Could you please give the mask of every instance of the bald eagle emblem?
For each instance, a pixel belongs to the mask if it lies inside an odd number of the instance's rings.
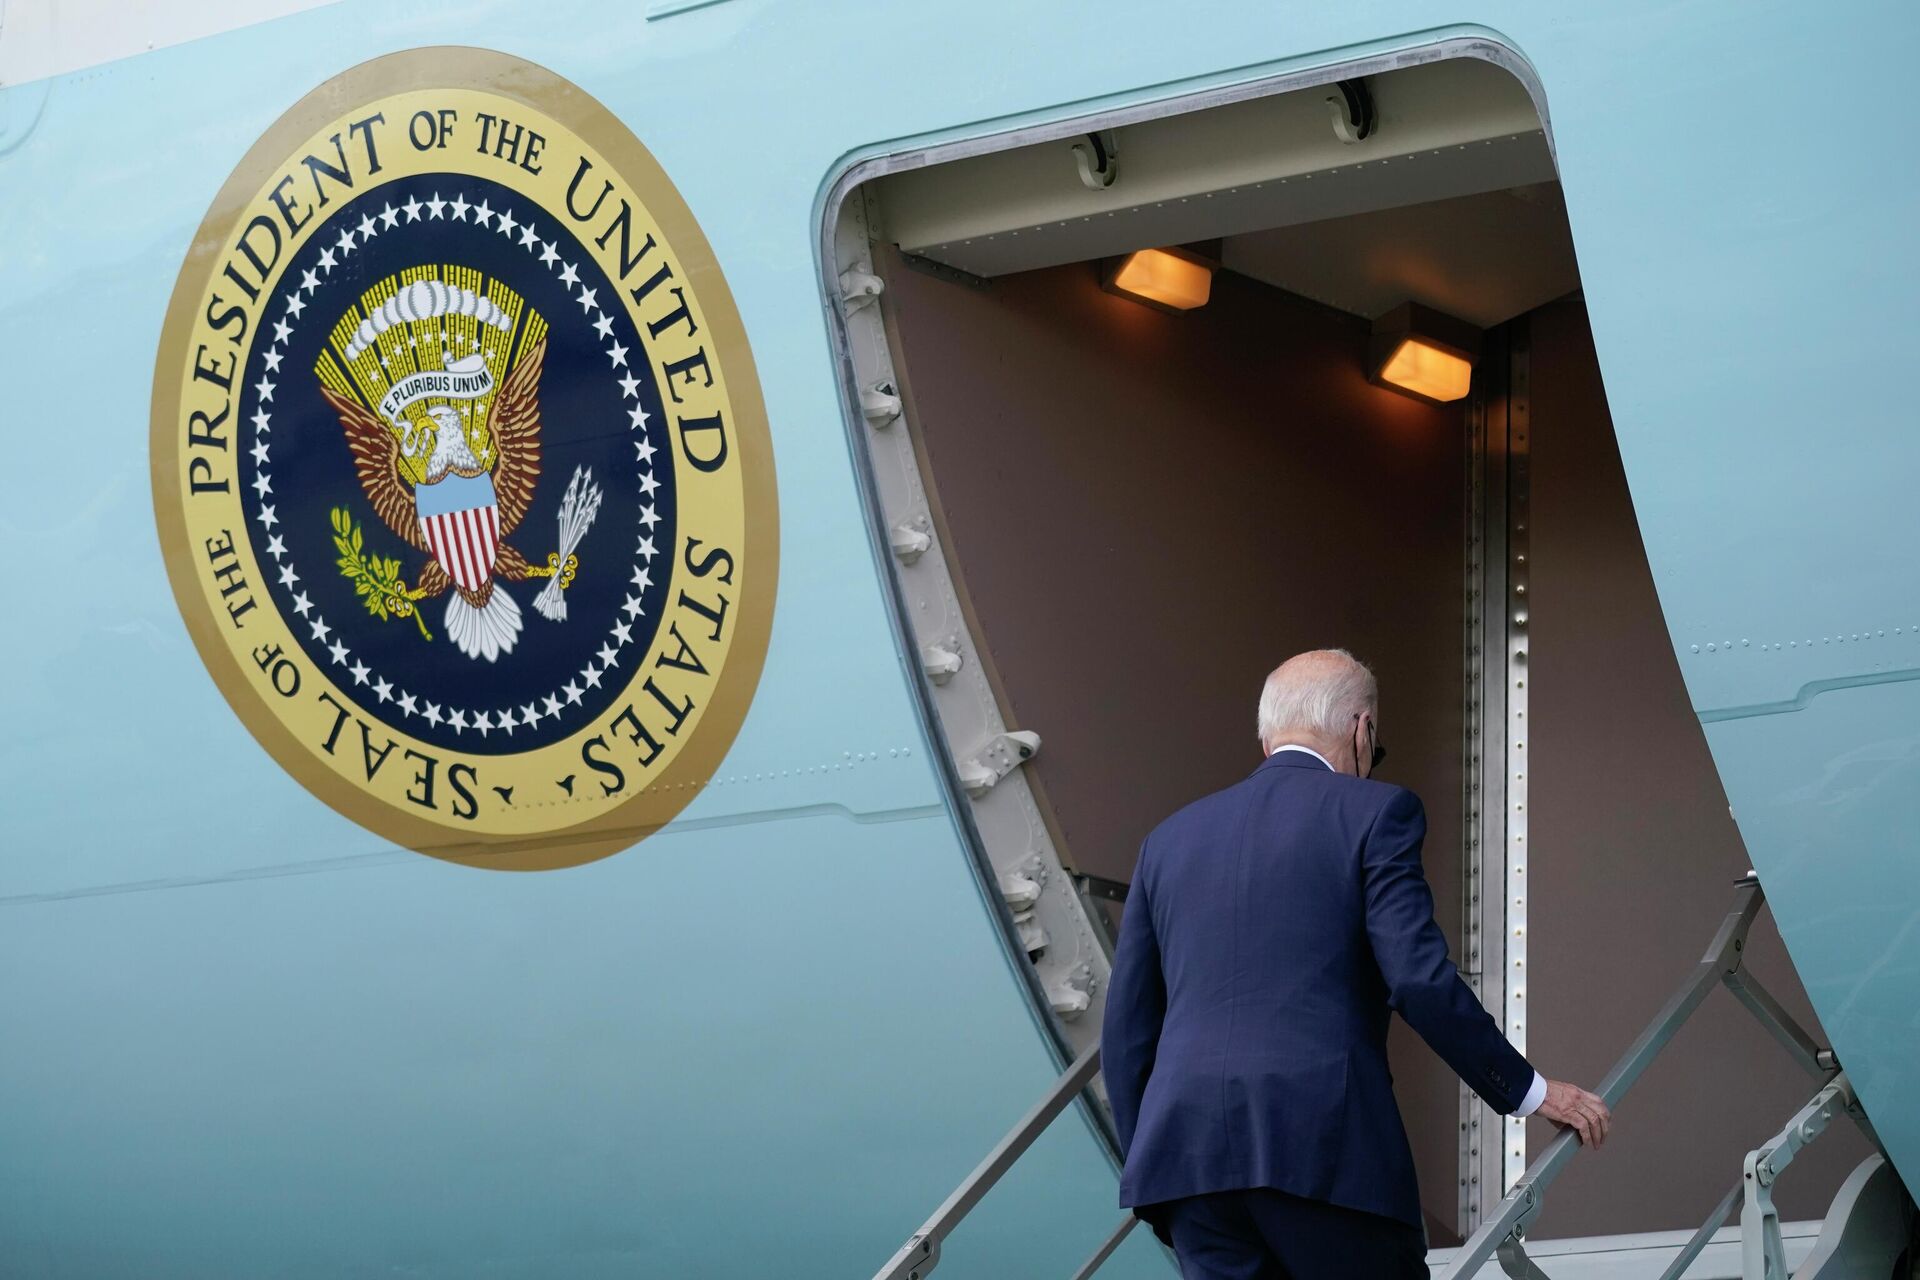
[[[544,870],[601,859],[669,823],[715,779],[759,688],[772,630],[781,525],[774,451],[748,336],[719,262],[669,175],[615,115],[579,87],[524,59],[479,49],[425,48],[372,59],[324,81],[249,146],[194,230],[158,335],[146,470],[166,580],[215,691],[295,785],[393,845],[484,869]]]
[[[547,342],[544,322],[498,282],[482,292],[477,272],[446,271],[380,282],[340,321],[317,369],[322,395],[338,417],[359,483],[375,513],[399,537],[429,558],[412,588],[399,576],[397,562],[365,558],[358,529],[336,512],[335,529],[342,567],[376,616],[417,616],[419,602],[446,595],[445,632],[460,653],[493,662],[512,651],[525,625],[520,607],[504,584],[540,577],[552,579],[533,603],[544,618],[565,621],[563,591],[578,570],[576,550],[600,504],[590,471],[577,469],[560,512],[560,547],[543,565],[532,563],[509,540],[529,510],[542,471],[540,384]]]

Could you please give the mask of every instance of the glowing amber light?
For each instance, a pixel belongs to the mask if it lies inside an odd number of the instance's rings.
[[[1170,309],[1184,311],[1202,306],[1209,300],[1212,274],[1211,267],[1194,258],[1159,249],[1147,249],[1133,252],[1114,273],[1109,286],[1112,290]]]
[[[1417,337],[1410,336],[1402,340],[1380,370],[1379,380],[1436,402],[1451,402],[1465,397],[1470,391],[1472,363],[1456,353],[1429,344]]]

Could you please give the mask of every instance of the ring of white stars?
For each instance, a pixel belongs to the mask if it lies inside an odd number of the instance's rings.
[[[581,285],[575,264],[563,260],[556,241],[541,240],[532,220],[519,221],[509,209],[493,210],[487,201],[472,204],[457,190],[449,201],[436,192],[426,202],[411,196],[404,205],[386,207],[343,229],[290,293],[282,315],[272,323],[273,343],[262,355],[251,453],[257,470],[252,486],[260,504],[253,515],[267,535],[266,552],[273,557],[280,585],[292,593],[294,611],[303,625],[343,672],[339,684],[363,690],[381,705],[395,706],[404,717],[418,716],[432,726],[448,725],[457,733],[475,732],[484,739],[496,731],[506,734],[560,717],[618,668],[635,626],[644,615],[643,597],[653,583],[652,564],[658,553],[654,529],[661,519],[651,499],[661,486],[654,473],[655,446],[646,427],[650,419],[639,398],[640,383],[626,360],[630,350],[613,335],[615,319],[600,307],[594,291]],[[437,220],[469,221],[496,231],[529,252],[554,273],[588,318],[613,371],[623,371],[618,380],[632,433],[641,494],[638,541],[628,591],[605,641],[589,664],[550,693],[518,707],[490,708],[444,707],[416,695],[372,669],[341,641],[305,592],[295,590],[301,580],[280,534],[275,508],[264,500],[273,493],[270,472],[271,405],[286,347],[305,309],[344,260],[375,236],[402,223]]]

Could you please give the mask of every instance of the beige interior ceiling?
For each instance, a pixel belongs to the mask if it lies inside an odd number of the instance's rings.
[[[1521,84],[1492,63],[1456,58],[1406,67],[1365,79],[1378,119],[1372,135],[1355,142],[1341,135],[1346,106],[1335,84],[1127,125],[1108,133],[1118,159],[1111,186],[1089,186],[1073,151],[1083,138],[1056,139],[890,175],[870,188],[880,235],[911,255],[984,278],[1110,257],[1146,247],[1218,241],[1224,267],[1369,320],[1411,299],[1485,328],[1577,289],[1577,274],[1554,164],[1535,107]]]
[[[1073,151],[1083,140],[1068,137],[893,174],[875,183],[881,232],[907,253],[985,277],[1114,255],[1143,247],[1201,241],[1550,181],[1557,175],[1536,110],[1524,87],[1501,68],[1468,58],[1414,65],[1365,79],[1376,108],[1377,125],[1369,137],[1347,142],[1335,122],[1346,114],[1338,86],[1329,85],[1126,125],[1110,132],[1118,160],[1111,186],[1088,186]]]
[[[1222,266],[1343,311],[1371,319],[1410,299],[1486,329],[1576,290],[1580,281],[1558,183],[1550,182],[1231,236],[1222,245]]]

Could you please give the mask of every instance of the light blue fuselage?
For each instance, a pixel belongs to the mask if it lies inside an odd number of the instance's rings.
[[[1920,1173],[1920,855],[1920,588],[1912,491],[1920,464],[1908,363],[1920,337],[1920,154],[1903,136],[1920,11],[1898,3],[1770,4],[1225,4],[1202,14],[1139,2],[937,5],[730,0],[697,8],[585,1],[383,4],[355,0],[0,93],[0,327],[14,596],[0,644],[4,851],[0,872],[0,1273],[22,1276],[777,1276],[829,1280],[869,1274],[1049,1082],[1058,1067],[980,891],[893,633],[848,444],[821,294],[820,225],[837,176],[865,157],[1461,37],[1509,50],[1543,95],[1618,438],[1669,629],[1737,817],[1799,971],[1885,1143],[1910,1180]],[[195,227],[240,157],[294,100],[351,65],[400,49],[460,43],[510,51],[578,84],[641,137],[694,211],[737,299],[771,420],[780,498],[780,592],[764,674],[742,730],[711,784],[668,828],[621,856],[541,875],[479,872],[395,848],[314,800],[228,714],[180,621],[155,537],[145,444],[158,331]],[[952,1275],[1067,1275],[1114,1221],[1114,1172],[1095,1133],[1061,1122],[947,1248]],[[1150,1240],[1134,1238],[1104,1275],[1167,1275]],[[421,512],[491,481],[421,487]]]

